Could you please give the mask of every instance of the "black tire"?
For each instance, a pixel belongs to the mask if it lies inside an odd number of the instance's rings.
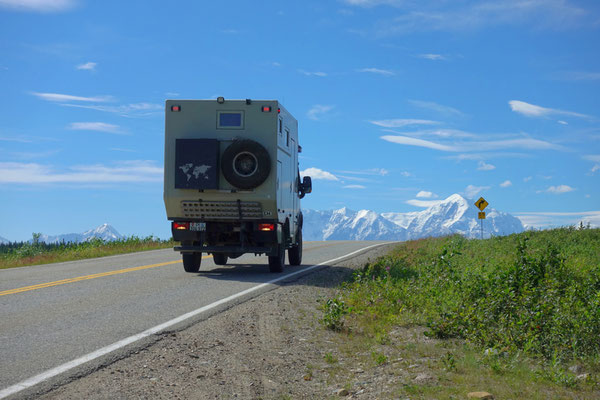
[[[216,265],[223,265],[227,264],[228,258],[229,257],[225,254],[221,253],[213,253],[213,260]]]
[[[272,273],[279,273],[283,272],[283,270],[285,263],[285,249],[284,245],[278,245],[278,255],[274,256],[268,256],[269,264],[269,271]]]
[[[198,272],[201,264],[202,254],[200,253],[183,253],[182,257],[184,269],[185,271],[190,273],[194,273]]]
[[[297,235],[296,242],[288,251],[288,257],[290,265],[297,266],[301,264],[302,260],[302,250],[303,246],[302,239],[302,230],[298,229]]]
[[[266,149],[260,144],[252,140],[248,140],[244,139],[235,141],[224,150],[221,159],[221,169],[224,176],[229,183],[233,186],[240,189],[253,189],[259,186],[266,180],[270,173],[271,167],[271,159]]]

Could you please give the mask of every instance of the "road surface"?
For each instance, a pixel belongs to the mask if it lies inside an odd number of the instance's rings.
[[[58,376],[64,379],[75,374],[80,364],[90,369],[102,357],[109,357],[127,345],[132,346],[144,339],[149,340],[157,333],[184,327],[256,295],[284,281],[291,274],[298,276],[318,263],[333,264],[350,254],[384,242],[328,241],[328,242],[304,242],[303,264],[297,267],[287,266],[282,274],[272,274],[268,272],[267,258],[248,255],[232,260],[225,266],[215,266],[211,256],[204,256],[200,272],[191,274],[184,272],[179,253],[167,249],[55,264],[0,270],[0,398],[11,395],[36,384]]]

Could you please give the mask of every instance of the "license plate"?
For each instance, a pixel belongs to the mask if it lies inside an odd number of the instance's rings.
[[[191,222],[190,225],[190,230],[193,231],[206,231],[206,223],[204,222]]]

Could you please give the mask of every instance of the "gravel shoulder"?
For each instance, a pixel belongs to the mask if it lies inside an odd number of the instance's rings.
[[[324,329],[320,323],[319,300],[334,296],[339,284],[351,277],[353,271],[389,251],[393,245],[376,248],[330,267],[318,270],[286,283],[182,330],[161,335],[160,339],[119,359],[108,362],[94,371],[35,397],[45,399],[123,399],[164,398],[209,399],[238,398],[245,399],[324,398],[335,395],[346,388],[351,397],[376,398],[385,392],[385,385],[368,383],[381,383],[381,370],[370,368],[361,369],[354,358],[338,355],[339,335]],[[346,373],[361,374],[360,379],[342,378]]]

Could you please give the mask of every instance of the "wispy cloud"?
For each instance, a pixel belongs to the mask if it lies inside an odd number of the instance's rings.
[[[515,148],[521,150],[525,149],[536,150],[565,150],[562,146],[536,139],[530,138],[522,138],[488,141],[455,142],[448,144],[437,143],[432,141],[419,139],[411,137],[390,135],[384,135],[379,138],[394,143],[406,145],[423,147],[448,152],[469,152],[494,151]]]
[[[414,206],[418,207],[427,208],[434,206],[440,203],[441,203],[442,200],[425,200],[412,199],[405,201],[405,203]]]
[[[408,103],[419,108],[431,110],[445,116],[451,116],[459,117],[464,116],[464,113],[457,109],[449,106],[443,105],[433,102],[429,101],[415,100],[408,100]]]
[[[318,168],[312,167],[306,169],[302,171],[300,171],[300,173],[303,177],[305,176],[309,176],[314,180],[320,180],[339,181],[339,180],[336,176],[329,172],[320,169]]]
[[[559,185],[557,186],[552,186],[548,187],[545,191],[546,192],[554,194],[561,194],[570,192],[575,190],[575,189],[567,185]]]
[[[419,191],[416,196],[418,198],[436,198],[439,196],[429,191]]]
[[[393,71],[384,69],[374,68],[361,68],[363,69],[358,69],[357,72],[370,73],[386,76],[393,76],[397,74]]]
[[[78,130],[95,131],[111,133],[116,134],[126,134],[121,127],[117,125],[100,122],[74,122],[69,124],[68,128],[72,130]]]
[[[112,113],[127,117],[141,117],[161,114],[164,108],[164,106],[160,104],[148,103],[137,103],[114,106],[104,105],[92,105],[76,104],[64,103],[60,105],[70,107],[83,108]]]
[[[417,125],[434,125],[439,124],[439,122],[430,120],[416,119],[387,119],[385,120],[369,120],[370,123],[381,127],[390,128],[398,128],[406,126]]]
[[[600,164],[595,164],[591,169],[590,171],[592,174],[600,170]]]
[[[76,4],[76,0],[0,0],[0,7],[20,11],[43,12],[57,12],[69,10]]]
[[[362,185],[351,184],[353,185],[349,185],[343,186],[343,188],[348,189],[366,189],[366,187]]]
[[[313,72],[304,70],[302,69],[298,69],[298,72],[306,76],[310,76],[325,77],[327,76],[327,73],[321,71],[317,71]]]
[[[464,193],[465,197],[470,198],[472,198],[481,192],[490,189],[490,186],[481,186],[469,185],[465,188]]]
[[[368,175],[373,176],[385,176],[389,174],[388,170],[384,168],[373,168],[369,169],[352,171],[348,170],[338,171],[337,172],[344,174]]]
[[[562,115],[583,118],[592,118],[589,116],[584,114],[568,111],[544,107],[516,100],[512,100],[508,102],[513,111],[528,117],[547,117],[553,115]]]
[[[600,164],[600,154],[594,154],[590,155],[584,155],[582,158],[586,160],[594,162],[599,162]]]
[[[452,32],[457,31],[473,31],[500,26],[526,25],[530,27],[556,30],[573,28],[586,24],[597,24],[596,18],[585,10],[566,0],[495,0],[464,2],[429,1],[425,2],[382,0],[345,0],[347,4],[364,7],[371,7],[379,5],[394,5],[398,10],[397,16],[391,18],[386,21],[378,21],[377,29],[380,34],[405,34],[413,32],[436,31]]]
[[[559,75],[564,79],[576,81],[595,81],[600,80],[600,72],[578,71],[572,71],[570,72],[566,72]]]
[[[479,161],[478,165],[477,170],[485,171],[494,170],[496,167],[494,165],[485,163],[484,161]]]
[[[106,102],[114,100],[112,96],[99,96],[87,97],[70,95],[66,94],[50,93],[46,93],[32,92],[32,94],[44,100],[55,102],[67,102],[71,101],[90,102]]]
[[[332,110],[335,107],[332,105],[321,105],[317,104],[312,107],[307,113],[307,118],[317,121],[321,119],[322,116]]]
[[[506,180],[499,185],[499,186],[503,188],[506,188],[512,186],[512,182],[510,180]]]
[[[524,212],[514,213],[523,223],[526,227],[541,228],[554,226],[577,225],[580,221],[585,225],[589,222],[591,226],[600,227],[600,211],[584,211],[582,212]]]
[[[86,62],[88,63],[81,64],[76,66],[76,69],[81,70],[89,70],[94,71],[97,65],[97,63],[93,62]]]
[[[4,162],[0,163],[0,183],[29,185],[46,184],[81,183],[126,183],[159,182],[163,180],[163,168],[157,165],[154,161],[137,160],[119,162],[112,165],[99,164],[74,166],[59,170],[53,166],[34,163],[22,163]]]
[[[446,60],[446,57],[442,55],[438,54],[427,53],[425,54],[418,54],[417,57],[434,61],[437,61]]]

